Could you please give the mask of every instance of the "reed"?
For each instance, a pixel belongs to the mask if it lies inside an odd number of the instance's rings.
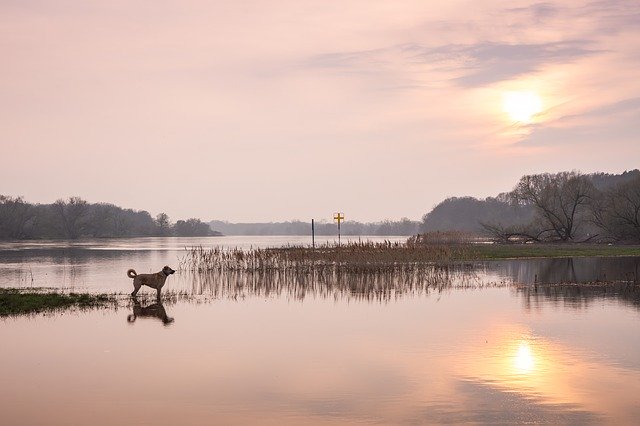
[[[364,241],[366,242],[351,242],[340,246],[327,244],[315,248],[300,246],[289,246],[278,248],[251,248],[247,250],[235,248],[212,248],[194,247],[186,249],[186,255],[180,260],[180,269],[201,272],[208,271],[289,271],[302,272],[335,271],[359,273],[360,272],[381,272],[414,271],[431,264],[472,258],[475,250],[471,244],[435,244],[376,242]]]

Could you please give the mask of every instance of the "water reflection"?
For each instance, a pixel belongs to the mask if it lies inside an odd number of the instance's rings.
[[[127,316],[127,321],[131,324],[135,322],[137,318],[157,318],[166,326],[174,322],[174,318],[168,316],[162,303],[158,301],[143,307],[137,297],[132,297],[133,305],[133,312]]]
[[[418,270],[410,271],[352,273],[335,271],[327,272],[301,273],[290,271],[245,272],[241,271],[209,272],[191,273],[183,271],[183,278],[192,283],[191,294],[212,296],[216,298],[242,299],[248,297],[272,297],[285,295],[296,300],[303,300],[308,296],[324,299],[351,299],[372,302],[385,302],[405,296],[416,296],[442,292],[454,288],[477,288],[483,286],[493,286],[502,284],[494,280],[490,280],[486,274],[481,275],[471,265],[453,264],[451,265],[436,265]]]
[[[559,341],[539,335],[532,334],[532,329],[526,326],[500,324],[483,345],[472,345],[465,350],[461,357],[474,360],[461,368],[460,391],[466,395],[470,405],[478,408],[468,420],[474,419],[481,422],[506,421],[505,410],[509,413],[510,423],[534,422],[573,423],[603,423],[602,412],[610,416],[623,416],[622,412],[632,406],[640,389],[640,382],[626,379],[637,375],[638,369],[623,367],[610,358],[598,357],[590,350],[581,350],[575,341],[570,347],[565,344],[572,340]],[[617,383],[618,389],[611,388],[613,383]],[[609,346],[609,351],[617,346]]]
[[[168,328],[158,326],[164,315],[151,314],[146,326],[126,327],[121,311],[93,311],[70,315],[5,321],[0,328],[0,374],[10,386],[0,387],[0,407],[6,424],[145,424],[152,412],[166,424],[407,424],[459,423],[504,424],[533,423],[568,424],[634,424],[640,416],[640,348],[639,311],[612,302],[586,312],[569,309],[546,309],[540,312],[523,311],[518,294],[499,286],[476,291],[442,291],[442,297],[400,297],[392,303],[354,303],[351,294],[376,285],[384,290],[393,284],[382,277],[363,282],[342,276],[332,283],[299,283],[307,293],[304,303],[292,303],[287,297],[296,286],[284,276],[277,281],[245,276],[242,280],[201,281],[204,293],[217,289],[224,294],[262,294],[269,288],[269,298],[247,297],[241,304],[226,297],[208,304],[179,299],[169,307],[181,320]],[[134,318],[145,318],[146,299],[132,306]],[[329,292],[327,298],[310,297],[309,287]],[[448,277],[460,281],[459,272],[449,270]],[[153,353],[152,357],[130,356],[134,353]],[[336,294],[344,294],[344,300],[330,300]]]
[[[513,287],[513,291],[523,299],[525,310],[539,309],[544,305],[550,303],[556,306],[564,306],[576,309],[584,309],[594,302],[609,299],[617,300],[627,305],[640,309],[640,285],[633,282],[610,282],[609,283],[563,284],[520,285]]]
[[[546,284],[610,282],[640,282],[640,257],[577,257],[574,258],[511,259],[487,262],[482,264],[487,270],[495,272],[510,279],[513,283],[522,284],[534,284],[539,283]]]
[[[516,370],[516,372],[524,374],[530,373],[533,369],[535,365],[534,356],[528,342],[522,341],[519,345],[516,353],[513,360],[513,364]]]

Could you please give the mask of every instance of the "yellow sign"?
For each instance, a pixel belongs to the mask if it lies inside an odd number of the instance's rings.
[[[339,212],[335,213],[334,214],[334,220],[338,222],[338,224],[340,224],[342,220],[343,222],[345,218],[343,213]]]

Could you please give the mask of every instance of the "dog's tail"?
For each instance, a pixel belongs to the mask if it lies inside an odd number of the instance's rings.
[[[133,269],[129,269],[127,272],[127,276],[130,278],[135,278],[137,275],[136,271]]]

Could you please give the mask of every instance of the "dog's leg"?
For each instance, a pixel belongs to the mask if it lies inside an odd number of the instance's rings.
[[[157,301],[160,302],[161,300],[161,288],[159,288],[161,287],[157,288]]]
[[[139,285],[134,279],[134,290],[131,294],[132,297],[136,297],[137,294],[141,287],[140,283]]]

